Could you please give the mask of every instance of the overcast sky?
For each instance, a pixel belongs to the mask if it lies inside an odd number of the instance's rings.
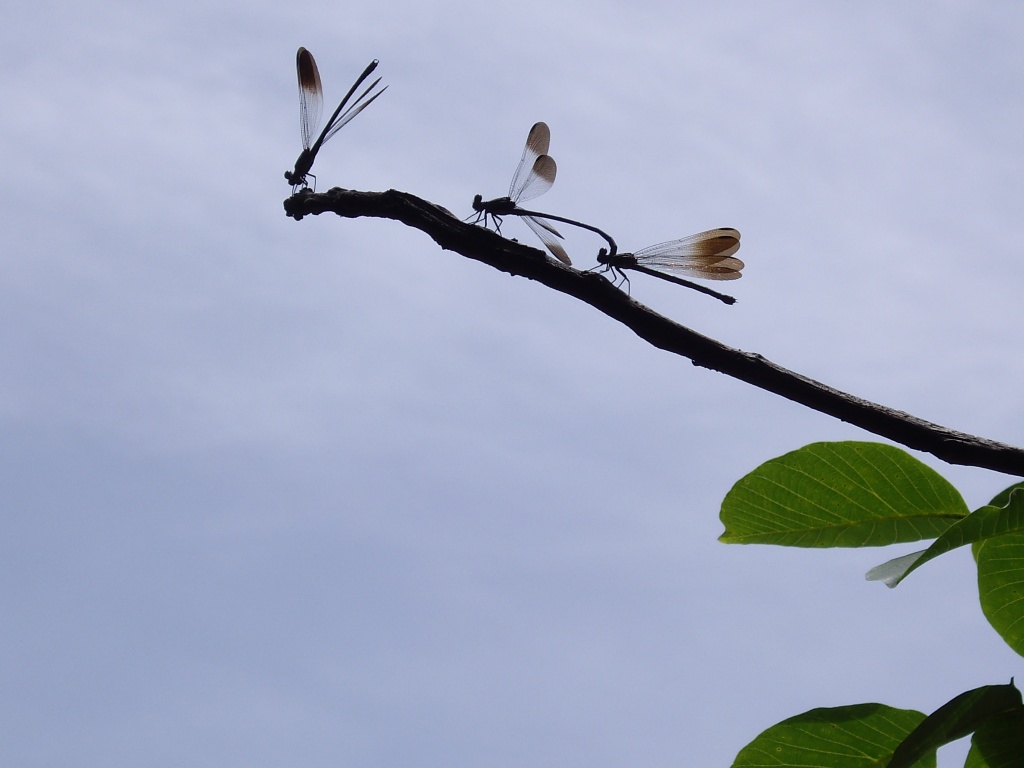
[[[631,295],[689,327],[839,388],[959,430],[1024,445],[1022,329],[1024,158],[1024,10],[1012,3],[456,2],[34,2],[6,10],[0,49],[3,255],[0,276],[0,759],[9,766],[726,766],[764,727],[813,707],[876,701],[928,712],[967,688],[1005,682],[1022,667],[981,616],[970,555],[963,549],[927,565],[893,592],[862,578],[867,568],[911,549],[812,551],[717,544],[719,504],[733,483],[762,462],[811,442],[875,437],[655,349],[584,304],[447,252],[394,221],[284,217],[285,179],[300,149],[294,59],[299,44],[317,56],[328,111],[371,58],[390,90],[326,145],[315,165],[319,189],[408,190],[467,216],[473,195],[504,195],[532,123],[548,122],[560,175],[536,207],[604,227],[626,251],[719,226],[741,230],[744,279],[728,285],[735,307],[637,274]],[[975,509],[1013,479],[921,458],[955,482]],[[576,267],[590,267],[600,242],[587,233],[565,233]],[[510,218],[502,232],[534,245],[529,229]]]

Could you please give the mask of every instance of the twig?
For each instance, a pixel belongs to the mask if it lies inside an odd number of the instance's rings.
[[[503,238],[480,226],[465,223],[444,208],[410,194],[394,190],[382,192],[361,192],[335,188],[321,194],[304,191],[287,198],[284,205],[287,215],[295,218],[329,212],[348,218],[371,217],[392,219],[425,232],[440,246],[513,275],[529,278],[587,303],[626,326],[654,346],[691,359],[694,364],[726,374],[916,450],[927,452],[948,463],[974,466],[1024,477],[1024,450],[943,427],[848,394],[774,364],[762,356],[733,349],[689,329],[649,309],[613,286],[603,275],[593,272],[581,272],[550,260],[543,252]]]

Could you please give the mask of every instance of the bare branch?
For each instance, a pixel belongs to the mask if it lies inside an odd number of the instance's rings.
[[[1024,477],[1024,450],[949,429],[844,393],[777,365],[759,355],[734,349],[693,331],[657,313],[618,290],[602,274],[582,272],[552,261],[541,251],[510,241],[485,228],[465,223],[444,208],[410,194],[394,190],[382,192],[361,192],[336,188],[320,194],[303,191],[285,200],[286,214],[299,220],[305,215],[331,212],[347,218],[372,217],[392,219],[425,232],[440,246],[513,275],[522,276],[579,299],[632,329],[637,335],[658,348],[690,358],[695,365],[716,370],[916,450],[927,452],[948,463],[980,467]]]

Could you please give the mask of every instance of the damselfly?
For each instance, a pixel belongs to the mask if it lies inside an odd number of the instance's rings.
[[[556,215],[527,210],[519,207],[519,203],[534,199],[550,189],[555,179],[557,168],[555,161],[547,154],[550,142],[550,130],[544,122],[538,122],[530,130],[521,160],[515,171],[507,196],[485,201],[478,194],[473,198],[473,208],[477,213],[477,222],[482,218],[486,226],[488,217],[494,221],[496,230],[500,233],[501,217],[508,215],[519,216],[534,232],[554,256],[567,265],[572,264],[565,250],[556,238],[563,239],[561,234],[545,220],[557,221],[592,231],[602,236],[608,243],[612,253],[616,253],[616,245],[612,238],[597,228],[581,222]]]
[[[378,97],[388,86],[370,95],[379,83],[380,77],[356,98],[352,105],[345,109],[346,105],[353,94],[378,66],[378,60],[372,61],[364,70],[346,94],[314,142],[313,140],[321,116],[323,100],[321,81],[316,63],[311,53],[302,46],[297,52],[296,63],[300,101],[300,126],[303,150],[299,156],[292,171],[286,171],[284,176],[292,184],[293,192],[298,188],[308,186],[307,177],[316,178],[310,171],[316,156],[323,144]]]
[[[740,232],[730,228],[721,228],[703,232],[684,238],[651,246],[632,253],[615,254],[602,249],[598,255],[598,262],[629,283],[624,270],[630,269],[710,295],[728,304],[734,304],[736,299],[685,279],[679,275],[709,280],[732,280],[740,278],[744,263],[733,256],[740,248]]]

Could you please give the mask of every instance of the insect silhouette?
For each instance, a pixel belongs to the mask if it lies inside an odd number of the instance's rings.
[[[744,263],[733,256],[740,248],[740,232],[730,228],[721,228],[703,232],[684,238],[655,245],[630,253],[610,253],[603,249],[598,253],[597,261],[628,283],[629,279],[623,270],[633,270],[710,295],[728,304],[736,303],[733,297],[720,293],[680,277],[685,276],[708,280],[732,280],[740,278]]]
[[[559,216],[519,208],[519,203],[534,199],[550,189],[556,177],[557,165],[548,153],[550,141],[550,130],[544,122],[538,122],[530,130],[522,156],[513,176],[507,196],[484,201],[481,195],[475,195],[472,206],[477,213],[476,221],[483,219],[485,226],[489,217],[494,222],[496,231],[500,234],[501,218],[507,215],[519,216],[525,222],[554,256],[566,265],[571,265],[571,260],[558,240],[563,237],[547,220],[558,221],[595,232],[603,237],[609,244],[612,253],[617,252],[614,240],[601,230],[585,223]]]
[[[346,108],[349,101],[355,92],[377,67],[378,61],[374,60],[367,66],[350,88],[315,140],[313,140],[321,117],[323,101],[321,80],[315,60],[307,49],[300,47],[297,52],[296,61],[300,103],[300,129],[303,149],[296,161],[294,169],[283,174],[292,185],[293,192],[299,188],[308,186],[307,178],[316,178],[310,171],[317,154],[324,143],[386,90],[387,86],[370,95],[379,83],[379,77]]]

